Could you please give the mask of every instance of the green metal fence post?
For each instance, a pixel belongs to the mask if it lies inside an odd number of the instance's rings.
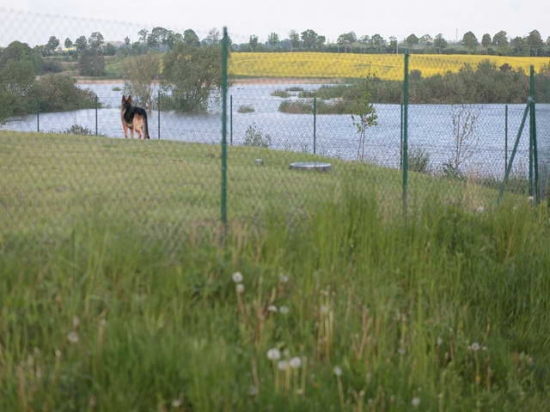
[[[233,143],[233,97],[231,94],[230,99],[230,144],[232,147]]]
[[[157,110],[157,114],[158,120],[157,118],[158,132],[158,140],[160,140],[161,136],[161,92],[159,87],[158,93]]]
[[[505,143],[504,164],[504,172],[506,173],[507,166],[508,160],[508,116],[509,108],[507,103],[505,106]]]
[[[98,104],[99,104],[98,100],[98,96],[96,94],[95,99],[95,134],[97,137],[98,133]]]
[[[316,154],[316,125],[317,107],[317,101],[316,97],[314,97],[313,102],[313,153]]]
[[[530,65],[530,92],[529,96],[530,100],[530,152],[532,155],[532,169],[533,179],[531,188],[532,192],[531,195],[534,196],[535,203],[538,204],[539,200],[539,184],[538,161],[538,154],[536,130],[536,110],[535,87],[535,73],[534,66]]]
[[[221,86],[222,104],[221,151],[221,221],[225,231],[227,227],[227,167],[228,169],[227,160],[227,106],[228,72],[228,49],[229,41],[227,29],[225,26],[223,30],[222,51],[222,79]]]
[[[410,56],[407,51],[404,56],[404,70],[403,93],[403,128],[402,132],[403,140],[403,145],[402,149],[403,155],[403,196],[403,210],[405,214],[407,213],[408,203],[408,117],[409,95],[409,60]]]

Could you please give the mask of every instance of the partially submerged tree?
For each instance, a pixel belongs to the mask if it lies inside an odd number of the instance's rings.
[[[221,86],[221,69],[222,71],[220,48],[219,44],[197,47],[192,47],[184,43],[179,43],[174,46],[174,49],[166,54],[163,60],[163,87],[170,92],[170,99],[173,109],[189,112],[203,112],[207,110],[210,93]]]
[[[158,80],[159,75],[160,55],[156,53],[150,53],[142,55],[128,58],[125,62],[124,68],[126,76],[125,89],[125,94],[131,94],[136,104],[144,107],[149,110],[153,107],[153,85],[155,80]]]

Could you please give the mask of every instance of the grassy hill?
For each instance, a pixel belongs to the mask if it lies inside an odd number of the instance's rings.
[[[156,410],[160,411],[359,410],[549,410],[550,322],[550,217],[546,207],[534,208],[521,198],[492,209],[495,193],[469,182],[456,182],[411,174],[410,214],[402,218],[399,172],[368,165],[331,159],[333,170],[325,174],[288,170],[289,161],[324,160],[303,154],[242,147],[229,149],[229,231],[223,239],[219,229],[220,147],[159,141],[136,141],[91,137],[0,132],[0,371],[0,410]],[[37,242],[37,233],[49,235]]]

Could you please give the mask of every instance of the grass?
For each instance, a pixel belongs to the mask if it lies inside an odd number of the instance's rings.
[[[230,227],[222,248],[217,221],[220,171],[217,147],[169,142],[116,140],[94,137],[0,133],[0,199],[2,206],[0,263],[0,410],[196,411],[227,410],[398,410],[549,410],[550,332],[550,217],[545,206],[537,208],[513,199],[482,213],[472,211],[477,204],[494,200],[492,191],[463,182],[459,184],[411,173],[411,212],[406,220],[401,218],[398,173],[369,165],[333,161],[333,172],[318,174],[288,171],[288,161],[319,158],[258,148],[230,148]],[[49,228],[69,213],[68,236],[59,236],[55,242],[31,242],[33,232]],[[253,162],[261,156],[262,167]]]

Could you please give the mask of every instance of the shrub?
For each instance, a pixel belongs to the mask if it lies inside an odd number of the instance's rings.
[[[70,128],[65,130],[63,133],[67,134],[80,135],[91,135],[93,134],[91,130],[87,128],[77,124],[73,124]]]
[[[248,105],[241,105],[238,109],[238,113],[250,113],[255,112],[255,110],[252,106]]]
[[[267,134],[264,135],[262,131],[254,124],[249,125],[245,133],[245,136],[243,144],[247,146],[252,146],[268,148],[272,144],[272,139],[271,135]]]
[[[411,148],[409,152],[408,161],[408,170],[421,173],[428,173],[429,169],[429,163],[430,157],[426,150],[419,148]]]

